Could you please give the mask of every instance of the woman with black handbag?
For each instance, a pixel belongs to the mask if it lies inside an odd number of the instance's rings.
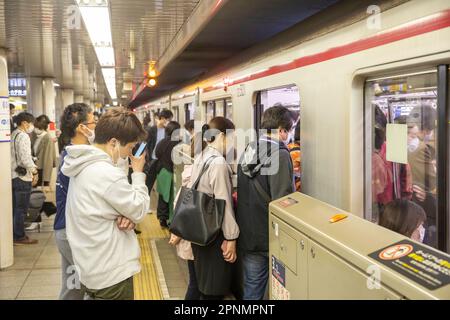
[[[203,152],[194,161],[191,178],[186,189],[182,190],[177,203],[174,220],[171,226],[171,231],[185,239],[191,241],[194,258],[195,274],[201,295],[200,299],[221,299],[230,292],[232,276],[232,265],[236,260],[236,241],[239,235],[239,228],[236,222],[233,208],[232,191],[231,169],[225,158],[228,148],[233,145],[233,138],[234,124],[228,119],[221,117],[216,117],[202,128],[207,146]],[[207,243],[197,243],[188,237],[182,235],[207,233],[211,230],[204,230],[209,225],[182,223],[181,219],[176,221],[178,215],[182,216],[189,210],[188,206],[192,198],[199,197],[198,193],[208,196],[211,205],[216,207],[205,214],[216,215],[216,220],[221,222],[218,229],[213,235],[209,235]],[[183,214],[183,204],[186,208]],[[203,207],[203,211],[209,211]],[[196,207],[198,204],[193,203]]]

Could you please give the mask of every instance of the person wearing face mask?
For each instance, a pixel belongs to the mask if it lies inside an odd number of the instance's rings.
[[[412,200],[423,208],[427,217],[427,221],[425,227],[428,231],[425,239],[425,243],[432,246],[437,246],[437,236],[436,232],[437,218],[437,200],[436,196],[437,184],[436,157],[436,147],[434,137],[434,133],[436,129],[437,113],[433,107],[428,105],[421,105],[412,109],[407,119],[409,129],[408,140],[408,162],[411,167],[413,187],[413,195]]]
[[[26,112],[22,112],[14,118],[17,127],[11,135],[11,157],[13,205],[13,239],[15,245],[22,245],[35,244],[39,241],[30,239],[25,233],[24,219],[29,207],[30,198],[33,181],[37,182],[38,175],[37,168],[32,158],[31,141],[29,135],[34,131],[34,118],[32,114]]]
[[[145,170],[146,176],[146,184],[149,190],[149,192],[153,192],[153,187],[155,183],[157,175],[158,169],[157,159],[156,152],[156,147],[160,141],[166,137],[165,128],[170,121],[171,121],[173,117],[173,113],[168,109],[164,109],[155,116],[156,120],[156,125],[148,128],[147,133],[147,150]],[[161,226],[165,226],[164,224],[164,220],[160,221]]]
[[[379,225],[419,242],[423,242],[426,230],[425,231],[424,225],[426,222],[426,215],[424,210],[420,206],[413,202],[408,200],[395,200],[388,204],[380,214]]]
[[[123,108],[110,108],[100,119],[95,128],[94,145],[79,144],[66,147],[67,152],[61,172],[70,179],[65,208],[67,237],[86,299],[111,299],[130,300],[134,299],[133,286],[133,276],[142,270],[139,262],[140,248],[133,228],[135,224],[142,222],[149,210],[150,201],[143,171],[146,155],[136,158],[130,155],[135,144],[146,139],[146,133],[139,120],[134,113]],[[131,185],[124,170],[118,167],[119,160],[125,160],[129,156],[133,170]]]
[[[238,166],[238,173],[237,210],[236,217],[241,233],[237,246],[242,254],[242,260],[244,280],[243,285],[243,300],[261,300],[265,297],[269,274],[268,206],[269,202],[295,192],[293,163],[286,143],[293,128],[293,121],[291,112],[287,108],[280,106],[274,106],[264,112],[261,127],[262,131],[259,140],[251,143],[247,146]]]
[[[49,186],[53,169],[56,167],[56,161],[55,144],[50,136],[47,131],[50,123],[50,119],[46,115],[42,115],[37,117],[34,125],[35,127],[34,131],[31,135],[31,139],[33,154],[37,159],[36,164],[38,168],[39,179],[38,182],[38,186]]]
[[[65,145],[61,150],[60,161],[58,169],[56,185],[56,203],[57,211],[54,223],[55,236],[56,244],[61,255],[62,284],[59,296],[59,300],[81,300],[84,296],[80,288],[69,287],[68,284],[69,277],[78,277],[78,274],[73,274],[72,266],[74,265],[72,253],[67,237],[66,230],[66,202],[70,179],[60,171],[67,153],[65,146],[69,145],[89,145],[94,143],[95,134],[94,130],[96,124],[92,110],[89,106],[83,103],[75,103],[66,107],[61,118],[61,131],[60,140]]]

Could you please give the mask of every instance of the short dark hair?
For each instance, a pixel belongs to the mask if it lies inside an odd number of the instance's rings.
[[[173,114],[172,111],[171,111],[167,109],[164,109],[158,113],[158,118],[169,119],[173,118]]]
[[[408,237],[410,237],[420,224],[426,222],[426,215],[422,207],[412,201],[406,200],[397,199],[389,203],[380,214],[379,225]]]
[[[48,116],[46,115],[39,115],[41,116],[37,117],[34,124],[37,129],[43,130],[47,130],[49,125],[51,122]]]
[[[293,124],[292,113],[286,108],[282,106],[273,106],[265,111],[262,118],[261,129],[269,130],[273,130],[281,128],[288,131],[292,129]]]
[[[195,122],[194,120],[190,120],[186,122],[184,126],[186,130],[190,131],[194,130]]]
[[[105,144],[112,139],[115,138],[119,141],[121,145],[125,145],[131,142],[145,141],[147,134],[141,123],[135,114],[131,111],[121,107],[114,107],[116,108],[111,108],[103,114],[96,126],[95,133],[95,143],[101,144]]]
[[[412,124],[417,125],[420,130],[427,130],[431,131],[436,129],[437,111],[432,107],[428,105],[424,105],[422,106],[418,106],[412,109],[408,117],[408,124]]]
[[[11,103],[10,102],[9,107],[10,111],[13,110],[15,110],[15,105]]]
[[[14,121],[19,127],[22,123],[23,122],[34,123],[35,119],[33,115],[30,113],[26,112],[22,112],[20,113],[14,117]]]
[[[174,131],[179,130],[181,127],[179,123],[175,121],[170,121],[165,128],[165,133],[167,137],[170,137]]]
[[[60,123],[62,140],[65,144],[69,143],[72,138],[76,136],[76,130],[79,125],[87,122],[87,115],[93,111],[87,104],[81,103],[75,103],[70,105],[65,108],[61,117]]]

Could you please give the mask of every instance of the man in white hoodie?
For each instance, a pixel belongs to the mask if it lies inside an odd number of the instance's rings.
[[[123,224],[140,223],[149,211],[150,200],[143,170],[145,162],[145,155],[138,158],[133,157],[131,153],[136,143],[145,139],[146,133],[137,117],[133,113],[122,108],[114,108],[107,111],[100,119],[95,129],[94,145],[74,145],[66,148],[67,153],[61,170],[70,180],[66,204],[66,226],[67,236],[73,255],[73,259],[86,294],[85,299],[118,299],[133,300],[133,276],[140,271],[140,249],[134,230],[121,231],[128,226],[117,224],[116,220],[125,217]],[[127,174],[124,169],[128,169],[128,156],[133,170],[131,185],[128,181]]]

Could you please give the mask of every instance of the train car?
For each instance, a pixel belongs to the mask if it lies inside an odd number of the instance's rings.
[[[446,79],[439,78],[441,68],[450,62],[450,31],[447,27],[450,15],[447,1],[433,1],[391,2],[382,16],[369,18],[365,13],[349,16],[335,25],[324,24],[320,30],[313,30],[309,27],[319,21],[309,21],[290,31],[245,52],[199,80],[170,94],[171,107],[181,110],[195,106],[195,120],[205,123],[215,116],[224,116],[232,120],[239,129],[259,129],[262,113],[277,102],[299,113],[301,127],[302,169],[302,191],[306,194],[375,222],[377,218],[376,200],[372,198],[372,170],[371,155],[374,150],[374,108],[379,105],[386,114],[389,123],[394,123],[396,119],[388,115],[388,108],[392,114],[407,113],[424,100],[439,112],[437,87]],[[439,218],[442,237],[439,247],[448,248],[448,212],[443,205],[437,214]],[[438,160],[437,170],[442,173],[449,164],[443,158]],[[436,197],[447,204],[450,195],[437,192]],[[195,99],[189,99],[193,91],[198,90],[199,104],[195,105]],[[436,131],[437,135],[444,122],[440,119]],[[326,14],[316,18],[327,22]],[[448,147],[442,146],[441,153],[447,153]],[[438,246],[438,239],[433,239],[433,246]],[[159,104],[151,109],[160,109]],[[301,32],[301,37],[293,37]]]

